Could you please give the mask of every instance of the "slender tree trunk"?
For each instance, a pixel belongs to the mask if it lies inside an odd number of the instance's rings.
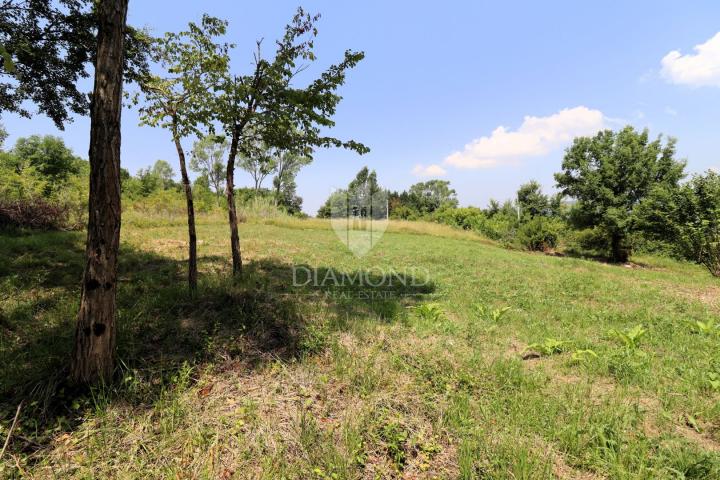
[[[98,37],[94,87],[92,100],[89,157],[90,169],[89,212],[86,251],[86,263],[83,276],[81,299],[76,329],[70,372],[71,380],[77,383],[92,383],[111,380],[114,370],[114,355],[116,336],[116,310],[117,266],[121,221],[120,170],[121,120],[121,99],[123,80],[124,35],[126,23],[128,0],[101,0],[97,4]]]
[[[188,277],[189,289],[193,293],[197,290],[197,238],[196,233],[194,207],[192,190],[187,171],[185,155],[178,136],[174,134],[173,136],[179,160],[182,180],[186,198],[187,208],[189,243]]]
[[[279,201],[281,189],[281,181],[279,175],[278,177],[278,181],[276,187],[274,202],[274,203],[276,207],[279,205]]]
[[[239,133],[234,133],[232,138],[226,172],[226,192],[231,239],[231,250],[233,265],[233,275],[238,276],[242,275],[242,264],[238,228],[238,224],[234,191],[234,178],[235,162],[238,148],[239,138]]]

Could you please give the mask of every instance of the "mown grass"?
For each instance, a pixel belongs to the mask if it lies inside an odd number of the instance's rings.
[[[181,218],[159,219],[129,215],[124,223],[119,303],[119,367],[117,383],[87,392],[72,391],[63,384],[63,368],[69,354],[82,264],[83,235],[77,233],[5,234],[0,235],[0,393],[4,439],[18,401],[26,399],[21,422],[0,468],[0,476],[46,478],[692,478],[720,478],[720,353],[717,330],[711,324],[720,314],[720,283],[699,267],[653,257],[637,257],[627,266],[505,250],[469,233],[442,227],[406,223],[390,226],[381,241],[367,256],[358,259],[348,252],[325,221],[276,218],[250,221],[240,226],[246,274],[240,283],[229,279],[227,227],[222,216],[201,216],[198,227],[201,282],[197,298],[189,298],[184,286],[185,226]],[[430,276],[430,282],[384,287],[293,287],[293,265],[352,275],[367,271],[374,280],[387,269],[410,278]],[[622,335],[641,324],[647,332],[629,344]]]

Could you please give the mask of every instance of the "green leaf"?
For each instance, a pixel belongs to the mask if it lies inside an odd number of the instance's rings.
[[[0,55],[3,60],[3,67],[7,72],[11,73],[15,73],[15,66],[13,62],[10,54],[1,43],[0,45]]]

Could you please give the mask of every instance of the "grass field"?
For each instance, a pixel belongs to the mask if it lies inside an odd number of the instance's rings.
[[[716,322],[720,313],[720,283],[700,267],[659,258],[633,258],[633,264],[621,265],[506,250],[474,235],[435,225],[392,224],[378,245],[363,259],[352,256],[325,222],[276,219],[240,225],[246,273],[241,282],[231,282],[227,228],[222,217],[200,217],[198,228],[201,282],[197,298],[188,298],[185,286],[186,227],[182,221],[126,216],[123,227],[118,329],[119,378],[115,384],[80,394],[63,386],[63,369],[69,354],[79,293],[84,235],[77,233],[0,234],[0,391],[3,440],[19,401],[25,399],[20,423],[0,467],[0,478],[263,478],[267,479],[436,478],[621,478],[720,478],[720,352]],[[384,271],[393,271],[405,281],[388,286],[293,286],[293,266],[353,276],[362,271],[375,280]]]

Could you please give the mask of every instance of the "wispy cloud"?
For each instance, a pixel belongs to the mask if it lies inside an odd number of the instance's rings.
[[[568,143],[576,136],[591,135],[602,129],[605,124],[605,118],[602,112],[582,106],[564,109],[552,115],[544,117],[526,116],[518,129],[513,131],[499,125],[489,136],[483,136],[472,141],[461,150],[453,153],[444,159],[444,164],[462,168],[490,168],[505,164],[512,163],[524,158],[544,155],[557,148]]]
[[[446,175],[447,171],[439,165],[433,164],[426,166],[420,164],[416,164],[412,171],[412,174],[419,177],[437,177]]]
[[[664,110],[666,114],[670,115],[671,116],[676,116],[678,115],[678,111],[673,108],[669,106],[666,106]]]
[[[680,51],[674,50],[665,55],[661,61],[662,68],[661,73],[664,78],[671,83],[695,86],[720,86],[720,31],[704,43],[697,45],[693,49],[695,53],[683,55]]]

